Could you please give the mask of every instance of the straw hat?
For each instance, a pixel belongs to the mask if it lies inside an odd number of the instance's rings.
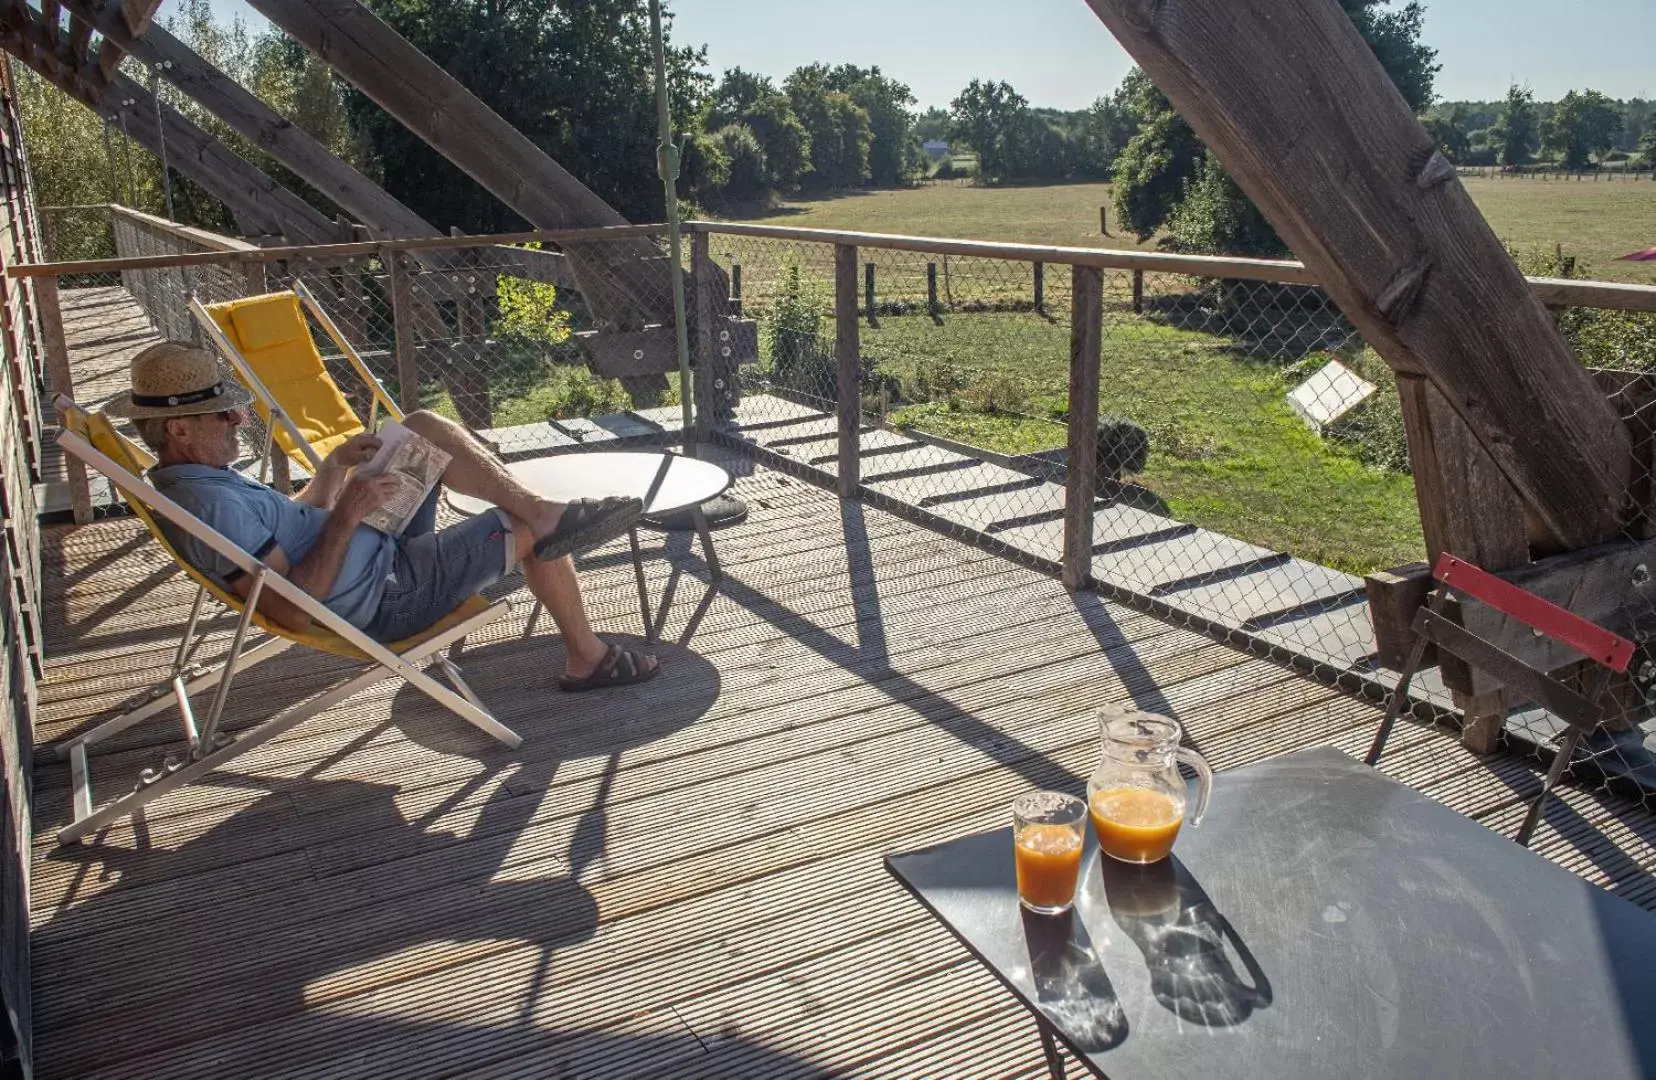
[[[253,399],[251,393],[235,382],[224,380],[216,362],[206,351],[184,342],[168,341],[148,346],[131,360],[131,390],[120,392],[105,405],[104,410],[109,415],[126,418],[178,417],[213,413],[249,405]]]

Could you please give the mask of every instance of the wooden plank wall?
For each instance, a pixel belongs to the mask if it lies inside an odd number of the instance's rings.
[[[30,283],[0,277],[0,341],[5,358],[0,367],[0,527],[4,550],[0,579],[0,1006],[0,1079],[31,1076],[28,854],[32,837],[30,786],[32,735],[40,661],[39,588],[40,558],[34,487],[40,465],[41,415],[37,374],[40,369]],[[0,267],[40,258],[38,224],[28,186],[28,175],[9,64],[0,68]]]

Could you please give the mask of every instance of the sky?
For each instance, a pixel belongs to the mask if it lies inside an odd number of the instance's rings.
[[[1115,88],[1131,62],[1083,0],[715,0],[672,0],[675,42],[705,45],[713,72],[736,66],[781,78],[795,67],[817,61],[875,66],[911,87],[921,107],[944,106],[973,78],[1009,81],[1032,105],[1078,109]],[[1541,100],[1554,100],[1573,88],[1596,88],[1615,98],[1656,96],[1656,0],[1426,0],[1425,38],[1439,53],[1438,98],[1448,100],[1501,98],[1511,82],[1527,83]],[[241,13],[253,28],[264,23],[242,0],[211,0],[221,14]]]

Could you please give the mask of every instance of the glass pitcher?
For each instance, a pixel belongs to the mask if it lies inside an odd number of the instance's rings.
[[[1165,858],[1171,850],[1186,814],[1186,787],[1177,765],[1181,761],[1191,766],[1199,776],[1196,804],[1190,819],[1192,826],[1200,825],[1211,795],[1212,769],[1196,751],[1181,747],[1182,730],[1177,722],[1164,716],[1109,706],[1098,712],[1102,747],[1100,763],[1088,780],[1088,808],[1101,850],[1115,859],[1131,863],[1151,863]]]

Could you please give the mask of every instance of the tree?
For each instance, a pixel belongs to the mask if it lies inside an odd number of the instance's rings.
[[[720,194],[727,205],[750,207],[763,202],[768,198],[772,190],[766,158],[762,147],[755,135],[746,125],[733,124],[723,127],[712,136],[727,162],[727,177]]]
[[[923,143],[931,141],[947,141],[950,119],[948,111],[934,106],[929,108],[925,112],[914,118],[913,131],[915,138]]]
[[[720,84],[713,92],[705,127],[712,132],[732,125],[745,126],[756,140],[764,156],[766,185],[775,192],[787,192],[796,189],[810,166],[810,137],[793,109],[789,96],[777,88],[769,78],[735,68],[726,71]]]
[[[870,182],[875,186],[893,187],[905,182],[918,155],[912,132],[913,118],[909,111],[915,100],[908,86],[884,76],[877,66],[866,69],[847,64],[838,66],[827,73],[824,82],[829,90],[845,94],[867,114],[871,139],[868,165]]]
[[[1449,161],[1458,164],[1466,163],[1472,149],[1465,108],[1460,102],[1434,107],[1422,122]]]
[[[1119,218],[1143,240],[1175,221],[1177,225],[1164,243],[1177,249],[1219,253],[1274,256],[1288,253],[1286,247],[1216,163],[1210,166],[1206,150],[1188,126],[1138,69],[1129,73],[1117,95],[1137,118],[1136,131],[1115,162],[1115,194]],[[1418,113],[1431,106],[1437,66],[1435,51],[1420,41],[1425,9],[1417,0],[1409,0],[1393,11],[1392,0],[1339,0],[1410,107]],[[1237,245],[1226,249],[1211,246],[1222,242]]]
[[[1020,128],[1028,109],[1028,101],[1004,81],[992,83],[975,79],[951,102],[950,138],[969,145],[978,155],[979,177],[983,179],[1002,179],[1011,174],[1019,147]]]
[[[873,137],[868,114],[845,93],[833,90],[829,83],[829,70],[825,65],[818,64],[796,69],[783,84],[792,107],[808,135],[810,151],[810,169],[805,178],[806,186],[823,191],[863,186],[871,176],[869,158]]]
[[[658,220],[663,212],[661,186],[653,164],[658,139],[647,0],[587,0],[581,3],[538,3],[527,0],[368,0],[371,9],[506,120],[623,214],[634,220]],[[522,226],[517,216],[358,92],[346,97],[352,122],[365,139],[386,189],[439,228],[457,225],[469,232],[503,231]],[[668,81],[674,115],[684,121],[699,114],[711,80],[701,72],[703,50],[668,45]],[[671,38],[671,12],[663,29]]]
[[[1622,126],[1621,112],[1610,99],[1598,91],[1589,89],[1580,93],[1571,90],[1556,105],[1544,132],[1543,147],[1547,153],[1562,161],[1566,168],[1577,170],[1586,168],[1594,157],[1602,158],[1613,146]]]
[[[1644,131],[1637,149],[1638,159],[1643,166],[1656,169],[1656,126],[1652,126]]]
[[[1532,90],[1513,84],[1508,90],[1504,107],[1491,132],[1492,140],[1497,150],[1497,162],[1504,166],[1515,167],[1526,163],[1538,140],[1538,120]]]

